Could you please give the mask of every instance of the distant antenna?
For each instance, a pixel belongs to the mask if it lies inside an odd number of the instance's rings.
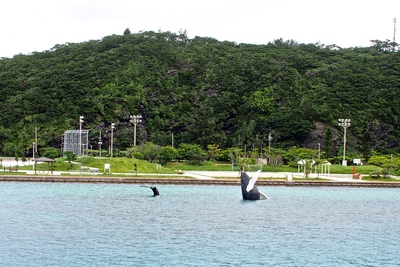
[[[394,25],[393,40],[393,51],[395,51],[395,47],[396,45],[395,41],[396,27],[396,16],[393,20]]]

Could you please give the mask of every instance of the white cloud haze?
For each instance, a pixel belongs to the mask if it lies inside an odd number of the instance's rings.
[[[48,50],[58,44],[82,42],[116,34],[121,35],[127,27],[133,33],[141,31],[169,31],[177,33],[181,30],[186,30],[190,39],[196,36],[211,37],[221,41],[229,41],[240,43],[265,44],[280,38],[287,40],[292,39],[300,43],[336,44],[342,47],[370,46],[373,39],[384,40],[392,40],[394,31],[393,17],[397,17],[400,26],[400,0],[389,0],[384,2],[349,0],[326,1],[322,0],[212,0],[195,1],[181,0],[149,0],[145,1],[131,0],[115,0],[111,1],[101,0],[0,0],[1,13],[0,20],[0,57],[11,57],[16,54],[27,54],[31,52]]]

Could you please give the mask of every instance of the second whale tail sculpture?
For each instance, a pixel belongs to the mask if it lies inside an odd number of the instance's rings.
[[[159,195],[159,191],[158,191],[157,187],[149,186],[143,186],[143,185],[140,187],[146,187],[152,189],[153,193],[154,197],[155,196]]]
[[[255,184],[259,176],[260,172],[260,170],[259,170],[250,178],[246,172],[241,172],[241,187],[242,195],[244,200],[253,200],[268,199],[268,198],[264,193],[260,192]]]

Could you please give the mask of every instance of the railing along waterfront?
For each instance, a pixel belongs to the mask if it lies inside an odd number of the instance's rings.
[[[167,177],[163,178],[157,177],[152,178],[148,177],[110,177],[88,176],[56,176],[34,175],[29,176],[7,175],[0,175],[0,181],[7,182],[51,182],[74,183],[114,183],[135,184],[139,184],[190,185],[215,185],[236,186],[240,186],[240,179],[222,179],[224,178],[201,180],[203,179],[183,178],[177,178]],[[289,186],[293,187],[300,186],[332,186],[341,187],[345,186],[350,187],[375,187],[396,188],[400,188],[400,182],[361,181],[332,181],[326,180],[322,181],[312,180],[295,180],[288,182],[284,180],[265,179],[261,179],[257,181],[257,186]]]

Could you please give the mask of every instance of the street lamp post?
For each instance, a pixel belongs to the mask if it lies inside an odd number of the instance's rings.
[[[271,142],[273,139],[271,133],[272,132],[269,132],[268,139],[268,151],[267,164],[271,163],[270,162],[270,156]]]
[[[343,150],[343,159],[342,164],[343,166],[347,166],[347,163],[345,155],[346,151],[346,135],[347,129],[351,124],[351,120],[349,119],[338,119],[339,123],[338,125],[344,128],[344,134],[343,143],[344,141]]]
[[[273,139],[271,135],[271,132],[269,132],[268,139],[268,146],[270,151],[271,143],[271,142]]]
[[[31,158],[35,159],[35,142],[32,143],[33,157]]]
[[[101,148],[102,143],[101,139],[102,141],[101,135],[101,131],[100,129],[99,142],[98,140],[99,150],[99,157],[101,157]]]
[[[37,127],[35,125],[35,143],[34,141],[35,145],[34,150],[34,157],[33,155],[34,159],[36,155],[38,150],[38,135],[37,131],[38,131]]]
[[[130,122],[134,124],[134,146],[136,146],[136,126],[137,124],[142,122],[142,116],[140,115],[131,115],[130,118],[131,118]]]
[[[318,143],[318,160],[320,160],[320,143]]]
[[[83,116],[79,116],[79,155],[82,155],[82,139],[81,141],[82,137],[81,138],[82,131],[82,123],[84,122],[83,118],[85,117]]]
[[[33,142],[32,143],[33,155],[32,159],[33,157],[33,161],[35,158],[35,144],[37,143]],[[32,165],[34,171],[35,168],[35,164]]]
[[[113,130],[115,127],[115,123],[111,123],[111,137],[110,148],[110,152],[112,158],[113,155]]]

